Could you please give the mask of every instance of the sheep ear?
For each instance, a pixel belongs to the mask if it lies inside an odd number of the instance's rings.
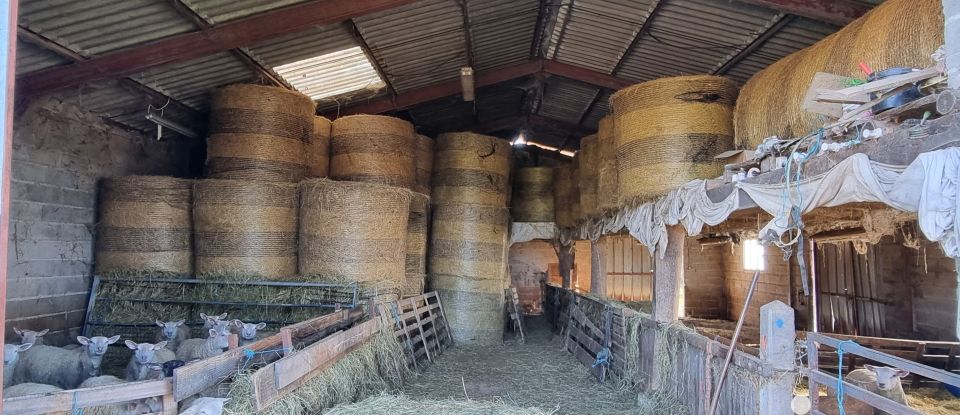
[[[266,323],[265,322],[261,322],[256,325],[256,329],[259,330],[261,330],[265,328],[266,327]]]
[[[82,336],[78,336],[76,339],[79,344],[84,345],[84,346],[89,345],[90,341],[90,339],[86,337]]]
[[[164,327],[165,325],[165,324],[162,320],[158,319],[156,319],[155,324],[160,327]]]
[[[45,329],[37,333],[38,338],[39,337],[43,336],[49,332],[49,329]]]
[[[120,335],[115,335],[117,336],[113,336],[107,339],[107,344],[113,344],[117,342],[120,338]]]
[[[235,319],[234,321],[233,319],[233,324],[238,327],[240,327],[242,328],[244,323],[240,320],[239,319]]]
[[[219,316],[217,317],[222,320],[227,318],[227,313],[225,313],[227,312],[223,313]]]
[[[218,331],[215,329],[210,329],[209,332],[210,337],[215,337],[219,335]]]
[[[25,343],[18,346],[17,349],[18,352],[23,352],[27,350],[33,346],[33,343]]]
[[[17,335],[21,335],[22,337],[23,333],[22,330],[16,327],[14,327],[14,331]]]
[[[185,322],[186,321],[181,319],[174,322],[175,326],[179,327],[185,323]]]
[[[200,315],[201,319],[205,320],[209,319],[209,316],[204,313],[200,313]]]
[[[896,375],[900,378],[903,378],[911,374],[910,373],[910,372],[906,370],[902,369],[897,369]]]
[[[125,343],[125,345],[129,348],[133,350],[137,350],[138,346],[137,343],[134,342],[130,340],[126,340]]]
[[[154,350],[160,350],[164,348],[168,342],[166,341],[162,341],[160,342],[155,344],[154,346]]]
[[[867,364],[866,365],[865,363],[864,368],[872,372],[876,373],[876,369],[877,369],[875,366]]]

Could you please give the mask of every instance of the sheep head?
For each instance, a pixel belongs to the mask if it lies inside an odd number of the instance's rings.
[[[223,328],[210,328],[209,333],[210,339],[214,340],[217,348],[223,349],[227,349],[229,346],[229,337],[231,334],[229,329]]]
[[[263,322],[259,323],[245,323],[238,319],[233,321],[234,325],[240,329],[240,337],[246,340],[252,340],[256,338],[258,330],[262,330],[266,327],[266,323]]]
[[[200,313],[200,317],[205,323],[205,327],[208,328],[213,327],[219,324],[227,318],[227,313],[223,313],[220,315],[208,315],[204,313]]]
[[[21,344],[31,343],[32,344],[39,344],[37,340],[38,338],[43,336],[49,332],[49,329],[45,329],[41,331],[36,331],[25,329],[21,329],[14,327],[15,333],[21,337]]]
[[[864,365],[864,368],[870,371],[876,375],[876,381],[878,389],[887,391],[895,389],[900,383],[900,379],[909,375],[909,371],[893,367],[881,367],[870,365]]]
[[[86,347],[88,354],[92,356],[103,356],[107,351],[109,345],[115,343],[120,339],[119,335],[108,338],[101,336],[97,336],[90,338],[82,336],[77,336],[77,341],[82,345]]]
[[[17,361],[18,354],[27,350],[34,345],[31,343],[25,343],[20,345],[4,344],[4,358],[3,363],[5,367]]]
[[[163,329],[161,331],[164,338],[173,339],[177,336],[179,327],[185,323],[185,320],[168,321],[164,321],[157,319],[156,322],[157,325]]]
[[[137,343],[129,340],[125,341],[125,345],[132,350],[134,350],[134,355],[138,364],[145,365],[154,361],[157,350],[163,349],[166,345],[168,341],[162,341],[156,344],[148,343]]]

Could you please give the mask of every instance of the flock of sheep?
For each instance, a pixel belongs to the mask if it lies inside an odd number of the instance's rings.
[[[245,323],[239,320],[226,320],[227,315],[201,315],[208,338],[190,338],[190,330],[183,320],[173,321],[156,320],[158,328],[155,343],[137,343],[128,339],[123,343],[134,352],[126,367],[123,379],[114,376],[101,374],[100,368],[109,346],[119,341],[121,336],[106,337],[98,336],[89,338],[78,335],[76,344],[60,347],[43,345],[43,337],[48,331],[14,330],[21,339],[21,344],[4,344],[3,397],[9,398],[54,392],[69,389],[83,388],[162,378],[176,367],[223,353],[229,346],[229,337],[235,330],[241,346],[257,341],[266,323]],[[86,415],[134,415],[158,412],[162,406],[159,398],[154,397],[124,404],[116,404],[84,409]],[[182,414],[220,414],[226,399],[211,397],[202,397],[186,404]]]

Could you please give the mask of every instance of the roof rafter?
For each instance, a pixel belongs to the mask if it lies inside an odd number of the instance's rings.
[[[738,0],[742,2],[782,11],[786,13],[797,15],[840,25],[845,25],[858,18],[870,10],[871,6],[864,4],[856,3],[846,0]]]
[[[274,38],[303,31],[321,25],[338,23],[357,17],[411,3],[417,0],[313,0],[221,24],[206,30],[172,36],[102,55],[83,62],[52,68],[27,75],[18,81],[18,89],[24,93],[40,93],[95,80],[126,75],[159,65],[179,62],[246,46]]]
[[[723,75],[749,55],[753,53],[767,42],[771,38],[778,33],[787,25],[791,23],[797,16],[786,14],[782,14],[766,31],[759,32],[757,36],[743,48],[734,54],[724,62],[719,63],[713,74],[718,75]]]

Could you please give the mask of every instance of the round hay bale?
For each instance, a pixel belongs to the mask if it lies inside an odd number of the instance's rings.
[[[816,72],[823,72],[859,78],[865,77],[858,63],[863,62],[876,71],[898,66],[927,67],[933,64],[930,57],[944,42],[944,24],[941,0],[887,0],[865,15],[824,39],[779,61],[753,76],[743,87],[737,105],[735,119],[738,145],[754,149],[767,136],[777,135],[783,138],[801,137],[823,126],[825,122],[822,116],[802,110],[803,100]]]
[[[224,179],[296,182],[302,179],[307,171],[304,143],[309,141],[314,130],[314,119],[315,105],[310,98],[302,94],[282,88],[256,85],[232,85],[214,91],[211,105],[206,169],[208,178]]]
[[[559,166],[554,168],[553,188],[555,212],[555,221],[558,227],[563,228],[568,228],[574,226],[576,220],[573,216],[571,208],[571,199],[573,198],[571,182],[572,182],[573,167],[572,164]],[[579,200],[579,193],[577,197]]]
[[[580,168],[578,177],[580,186],[580,204],[582,219],[599,214],[598,193],[598,169],[600,165],[600,151],[598,139],[598,135],[594,134],[582,138],[579,151],[580,161]]]
[[[315,116],[313,120],[313,132],[306,146],[307,176],[314,178],[323,178],[328,177],[329,173],[330,153],[330,147],[331,121],[324,117],[319,116]]]
[[[416,177],[414,190],[419,193],[427,195],[431,195],[431,180],[433,167],[434,149],[434,141],[429,137],[422,135],[415,135],[415,142]]]
[[[354,115],[336,119],[332,125],[330,177],[336,180],[363,182],[387,185],[412,189],[416,181],[415,162],[415,144],[413,124],[398,118],[375,115]]]
[[[733,82],[723,77],[703,75],[663,78],[635,85],[616,92],[610,99],[614,112],[616,126],[617,160],[620,203],[628,202],[634,199],[648,200],[666,193],[693,179],[718,177],[723,171],[723,165],[712,158],[717,154],[732,148],[734,135],[732,114],[737,95],[737,87]]]
[[[512,205],[512,215],[515,222],[555,222],[554,179],[554,169],[550,167],[528,167],[518,169],[514,178]]]
[[[580,172],[580,157],[578,153],[572,160],[570,180],[567,182],[569,195],[568,204],[569,202],[569,213],[572,221],[575,225],[582,217],[582,208],[580,200]]]
[[[600,155],[599,166],[597,176],[597,205],[598,212],[615,209],[619,206],[619,188],[617,172],[616,153],[616,144],[614,132],[614,118],[611,116],[607,116],[600,119],[597,138]]]
[[[510,193],[510,184],[509,180],[511,156],[511,146],[509,142],[498,138],[472,133],[447,133],[439,136],[436,143],[434,165],[432,198],[435,204],[461,203],[505,207]]]
[[[408,274],[405,278],[404,284],[402,288],[402,298],[417,296],[424,293],[426,278],[426,274],[418,274],[414,275]]]
[[[301,183],[300,250],[299,261],[301,274],[326,281],[358,282],[365,292],[398,297],[405,278],[406,241],[410,204],[410,191],[397,187],[372,183],[354,182],[340,182],[329,180],[309,180]]]
[[[201,278],[216,279],[257,277],[271,279],[284,279],[297,274],[297,231],[298,197],[296,184],[286,183],[228,180],[199,180],[194,187],[194,199],[195,255],[196,271]]]
[[[193,255],[191,210],[193,181],[171,177],[153,176],[128,176],[102,179],[101,185],[96,252],[96,272],[101,275],[110,273],[135,274],[146,272],[156,272],[189,275],[193,274]]]
[[[432,290],[436,290],[443,302],[444,314],[449,324],[452,336],[455,342],[462,345],[497,345],[502,343],[504,314],[505,310],[504,289],[507,285],[505,281],[478,280],[462,276],[442,274],[431,274],[430,279]]]
[[[414,193],[411,197],[409,212],[406,242],[406,273],[407,277],[422,275],[426,273],[427,263],[428,235],[428,229],[430,213],[430,200],[428,196],[418,193]]]

